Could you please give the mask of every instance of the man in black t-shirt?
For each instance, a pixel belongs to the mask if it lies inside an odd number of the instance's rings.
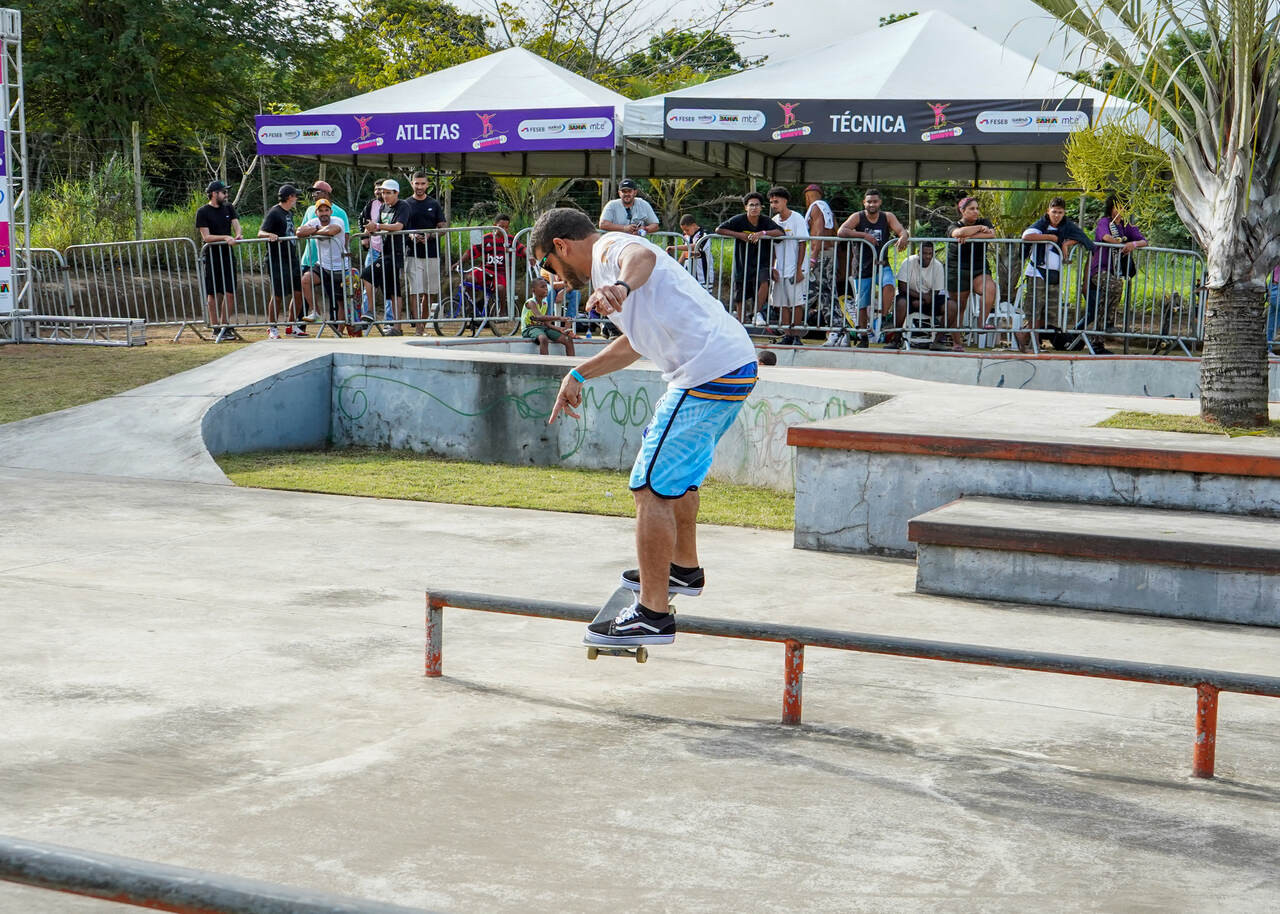
[[[409,299],[410,313],[416,320],[428,312],[424,305],[424,298],[429,295],[433,301],[439,302],[441,286],[440,279],[439,238],[434,234],[411,234],[404,268],[406,289]],[[414,195],[404,201],[410,215],[406,227],[411,230],[445,229],[449,225],[439,201],[427,194],[428,180],[426,172],[415,172],[411,180]],[[418,336],[422,334],[424,325],[419,324],[417,328]]]
[[[215,343],[231,339],[235,336],[229,325],[234,311],[236,282],[232,244],[243,239],[241,227],[234,209],[228,201],[228,188],[223,182],[214,180],[207,187],[208,203],[197,210],[195,224],[203,242],[202,263],[203,286],[207,298],[208,324],[215,334]]]
[[[377,219],[365,222],[364,231],[371,235],[392,232],[383,239],[383,254],[376,262],[365,268],[361,275],[372,310],[374,306],[374,288],[381,290],[386,306],[385,312],[388,322],[385,334],[393,336],[403,335],[394,321],[398,320],[401,301],[400,280],[405,261],[406,247],[404,234],[400,234],[407,226],[410,216],[408,205],[399,198],[399,183],[392,178],[382,181],[383,196]]]
[[[765,313],[772,267],[772,238],[781,236],[785,233],[775,222],[762,212],[765,200],[763,194],[751,192],[743,196],[744,212],[725,221],[716,230],[716,234],[735,238],[732,273],[731,304],[738,304],[737,317],[745,324],[750,324],[752,317],[748,312],[748,301],[752,304],[762,323],[767,321]]]
[[[279,203],[266,213],[257,237],[267,239],[266,256],[270,276],[272,295],[268,303],[267,316],[271,331],[275,331],[278,318],[278,306],[281,299],[287,302],[285,335],[306,336],[306,332],[297,322],[303,303],[301,291],[301,272],[296,244],[292,210],[296,205],[299,193],[296,187],[290,184],[280,186],[278,193]],[[270,333],[272,338],[276,338],[276,333]]]
[[[864,192],[863,210],[850,215],[837,231],[838,237],[860,239],[868,243],[856,246],[856,253],[848,253],[848,283],[854,290],[857,303],[859,332],[856,345],[864,348],[870,344],[870,306],[876,298],[878,289],[879,307],[882,320],[887,320],[895,313],[894,304],[896,289],[895,277],[887,257],[889,240],[896,236],[899,251],[906,250],[911,235],[894,214],[882,209],[883,196],[878,188],[869,188]],[[900,343],[896,335],[888,344]],[[878,264],[879,282],[875,281]]]

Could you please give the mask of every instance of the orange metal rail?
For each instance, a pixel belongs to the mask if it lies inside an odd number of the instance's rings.
[[[1223,691],[1280,698],[1280,678],[1112,659],[1005,649],[987,646],[894,637],[800,626],[745,622],[679,614],[680,633],[783,643],[785,647],[782,724],[797,725],[801,722],[804,647],[809,646],[1126,681],[1195,688],[1197,695],[1192,775],[1202,778],[1214,777],[1218,696]],[[589,623],[599,607],[452,591],[436,590],[427,592],[425,676],[442,676],[443,611],[444,607],[556,619]]]

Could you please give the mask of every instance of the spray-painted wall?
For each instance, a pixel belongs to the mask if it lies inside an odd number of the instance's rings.
[[[339,353],[334,355],[332,441],[335,446],[369,446],[408,449],[452,458],[520,464],[617,469],[629,468],[665,385],[656,369],[632,368],[587,383],[579,418],[565,417],[548,427],[547,422],[565,367],[557,362],[443,359],[424,352],[411,358]],[[794,452],[785,442],[789,426],[850,414],[886,399],[884,395],[832,390],[762,379],[718,449],[712,475],[718,479],[791,491],[794,485]]]

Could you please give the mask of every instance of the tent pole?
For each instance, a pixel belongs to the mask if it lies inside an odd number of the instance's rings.
[[[617,146],[610,149],[610,166],[609,179],[607,182],[601,181],[601,203],[602,209],[612,199],[617,180]]]

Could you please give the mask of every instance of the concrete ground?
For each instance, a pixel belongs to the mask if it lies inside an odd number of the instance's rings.
[[[1191,690],[813,650],[807,654],[804,727],[780,727],[782,648],[685,635],[641,665],[613,658],[587,662],[576,624],[445,611],[444,679],[422,678],[423,592],[429,585],[592,603],[606,596],[633,553],[629,520],[236,489],[224,485],[0,469],[0,833],[446,911],[1275,911],[1280,891],[1280,701],[1222,695],[1216,782],[1189,779],[1194,700]],[[1275,674],[1280,631],[917,596],[912,562],[794,551],[789,533],[707,527],[700,542],[711,585],[689,612]],[[0,884],[0,911],[27,914],[124,910],[112,905]]]

